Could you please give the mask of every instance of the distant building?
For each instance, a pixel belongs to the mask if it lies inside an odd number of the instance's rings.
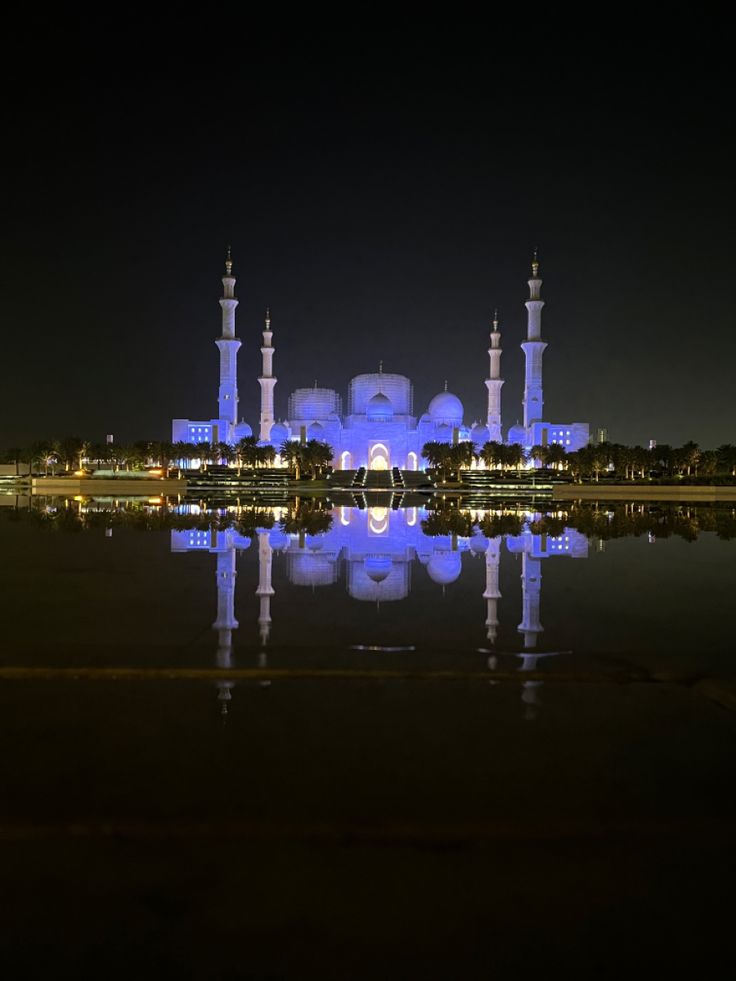
[[[258,380],[261,390],[261,408],[258,431],[259,442],[280,448],[284,441],[315,439],[329,443],[334,449],[333,466],[338,469],[420,469],[422,447],[429,441],[449,443],[469,439],[479,448],[488,441],[503,442],[501,411],[501,335],[497,313],[493,319],[488,352],[490,360],[485,421],[466,424],[461,400],[446,387],[432,398],[424,413],[415,415],[413,385],[405,375],[384,372],[381,362],[378,372],[359,375],[350,381],[346,413],[340,395],[331,388],[297,388],[289,397],[286,418],[277,422],[274,410],[274,391],[277,380],[273,373],[274,346],[270,315],[267,311],[261,350],[262,370]],[[569,453],[589,443],[589,424],[577,422],[546,422],[543,416],[542,356],[548,344],[541,338],[541,281],[535,252],[529,288],[527,338],[521,343],[526,362],[522,425],[517,424],[508,431],[506,442],[525,446],[559,444]],[[237,357],[241,342],[235,335],[235,281],[229,249],[223,279],[222,334],[215,342],[220,352],[220,377],[217,418],[207,420],[173,419],[171,440],[192,443],[236,442],[254,431],[238,414]]]
[[[604,444],[608,442],[608,432],[606,428],[599,428],[597,431],[597,444]]]

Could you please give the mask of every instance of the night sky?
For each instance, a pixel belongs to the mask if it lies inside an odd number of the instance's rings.
[[[5,75],[6,131],[1,308],[3,366],[0,390],[0,449],[44,437],[169,438],[171,417],[211,418],[216,411],[221,282],[225,249],[231,243],[237,284],[241,415],[257,428],[262,312],[270,304],[274,331],[277,417],[284,417],[289,391],[315,382],[345,393],[350,376],[379,367],[412,377],[417,415],[445,382],[464,401],[466,423],[485,417],[490,318],[496,304],[502,320],[503,428],[520,420],[529,261],[538,245],[544,282],[545,419],[607,427],[610,439],[628,443],[697,441],[705,448],[736,441],[733,382],[736,349],[733,289],[733,115],[729,53],[719,23],[675,18],[591,26],[546,19],[488,26],[457,13],[457,23],[417,26],[415,15],[395,13],[383,24],[369,8],[356,8],[366,25],[311,20],[297,23],[240,21],[229,7],[219,7],[201,20],[161,15],[107,20],[33,17],[7,32],[18,65]]]

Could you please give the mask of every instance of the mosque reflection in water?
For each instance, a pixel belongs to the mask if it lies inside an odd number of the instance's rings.
[[[235,526],[220,530],[172,530],[171,537],[172,552],[208,551],[216,555],[217,615],[212,627],[218,632],[217,665],[225,670],[232,666],[232,632],[240,626],[235,617],[236,554],[257,542],[259,615],[260,665],[266,667],[265,649],[272,631],[272,562],[275,551],[286,556],[288,579],[293,586],[312,588],[337,584],[343,562],[348,595],[358,602],[383,603],[400,601],[409,597],[413,565],[419,563],[431,581],[443,588],[461,576],[463,552],[485,556],[485,624],[488,643],[495,644],[499,625],[498,613],[501,549],[521,557],[522,616],[518,628],[521,649],[513,652],[521,671],[535,671],[540,658],[558,653],[540,649],[542,562],[550,558],[588,558],[588,538],[582,533],[559,522],[556,535],[538,530],[542,515],[527,511],[516,518],[519,534],[484,535],[480,529],[489,529],[488,512],[476,511],[465,513],[463,525],[468,534],[427,534],[443,525],[431,521],[432,514],[415,507],[394,510],[384,507],[338,507],[321,515],[321,524],[326,530],[311,533],[303,526],[295,528],[285,508],[272,508],[268,523],[254,528],[254,535],[240,533]],[[528,718],[534,718],[540,681],[524,682],[522,698]],[[223,715],[231,698],[232,681],[217,683]],[[489,650],[488,667],[493,670],[497,663],[493,651]],[[453,521],[444,523],[450,530]]]

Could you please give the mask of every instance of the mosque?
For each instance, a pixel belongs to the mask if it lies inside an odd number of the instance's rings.
[[[501,334],[498,317],[494,317],[490,339],[486,421],[466,425],[462,401],[445,387],[430,402],[425,413],[415,415],[412,381],[402,374],[384,373],[380,364],[378,372],[358,375],[349,382],[346,413],[339,393],[330,388],[298,388],[289,396],[286,419],[276,421],[274,406],[274,391],[277,379],[273,372],[274,347],[270,316],[267,311],[261,349],[262,371],[258,378],[261,394],[258,440],[262,445],[271,445],[278,451],[285,440],[321,440],[334,448],[333,467],[337,469],[422,469],[421,448],[429,441],[448,443],[471,440],[478,450],[487,440],[520,445],[528,449],[535,445],[560,444],[569,453],[589,443],[589,424],[544,422],[542,357],[547,344],[541,337],[542,283],[535,251],[529,287],[527,336],[521,344],[525,357],[523,424],[510,427],[504,441],[501,412]],[[235,336],[235,282],[232,260],[228,249],[220,305],[222,309],[222,335],[214,341],[220,352],[220,375],[217,418],[208,420],[173,419],[172,442],[234,444],[254,431],[238,414],[237,355],[242,342]]]

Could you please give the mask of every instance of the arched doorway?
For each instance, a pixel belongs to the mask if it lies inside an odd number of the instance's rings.
[[[390,468],[389,452],[387,446],[382,443],[373,443],[369,449],[369,470],[386,470]]]
[[[418,459],[417,454],[413,451],[409,451],[407,458],[407,469],[414,471],[418,470]]]
[[[349,451],[345,451],[341,454],[340,461],[340,465],[341,469],[346,470],[352,469],[352,456]]]

